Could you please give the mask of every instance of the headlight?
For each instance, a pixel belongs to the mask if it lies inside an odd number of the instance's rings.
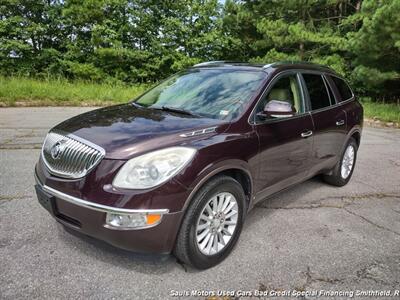
[[[173,147],[151,152],[131,159],[125,163],[116,176],[113,181],[113,186],[118,188],[135,189],[144,189],[153,187],[162,184],[180,172],[192,159],[196,151],[195,149],[183,147]]]

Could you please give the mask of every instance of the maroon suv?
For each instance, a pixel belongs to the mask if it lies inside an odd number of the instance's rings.
[[[215,265],[225,258],[236,244],[248,211],[259,201],[283,189],[321,173],[326,182],[338,186],[344,186],[351,178],[360,141],[363,118],[363,109],[344,80],[329,68],[306,63],[275,63],[267,65],[221,62],[209,62],[200,64],[169,78],[130,103],[95,110],[72,118],[51,129],[45,140],[40,158],[35,171],[37,195],[40,203],[63,225],[122,248],[142,252],[167,253],[173,252],[180,261],[198,268],[207,268]]]

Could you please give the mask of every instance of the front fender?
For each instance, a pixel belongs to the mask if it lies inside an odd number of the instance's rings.
[[[251,171],[250,165],[245,161],[237,159],[229,159],[213,163],[208,165],[199,172],[197,176],[195,181],[189,186],[190,192],[188,197],[185,202],[182,210],[185,212],[191,201],[196,194],[199,189],[209,180],[213,177],[225,171],[230,170],[239,170],[243,172],[247,175],[250,180],[250,199],[252,199],[251,195],[253,190],[253,175]]]

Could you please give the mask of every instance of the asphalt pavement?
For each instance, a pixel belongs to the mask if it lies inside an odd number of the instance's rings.
[[[391,299],[396,298],[394,290],[400,290],[400,130],[365,128],[353,177],[347,186],[340,188],[329,186],[318,178],[314,178],[262,202],[249,214],[237,246],[226,260],[216,267],[203,271],[183,268],[172,256],[162,257],[135,254],[117,249],[102,242],[67,232],[38,204],[34,191],[33,168],[39,156],[41,144],[48,129],[60,121],[92,108],[1,108],[0,113],[0,299],[71,299],[89,298],[100,299],[163,299],[195,292],[194,298],[203,299],[217,291],[236,292],[236,297],[242,299],[244,294],[266,291],[280,293],[296,290],[300,292],[329,291],[342,294],[331,298],[326,294],[318,299],[346,299],[350,294],[342,293],[362,291],[391,291]],[[378,297],[357,297],[371,299]],[[314,299],[310,294],[306,298]]]

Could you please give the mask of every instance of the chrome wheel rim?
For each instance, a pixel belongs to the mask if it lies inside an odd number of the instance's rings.
[[[346,150],[343,156],[341,168],[341,175],[343,179],[347,179],[351,172],[354,164],[355,150],[353,146],[351,145],[349,145],[346,149]]]
[[[196,225],[196,240],[198,248],[202,254],[209,256],[214,255],[222,251],[230,241],[236,229],[238,221],[238,206],[236,198],[231,193],[223,192],[214,196],[207,202],[200,215]]]

